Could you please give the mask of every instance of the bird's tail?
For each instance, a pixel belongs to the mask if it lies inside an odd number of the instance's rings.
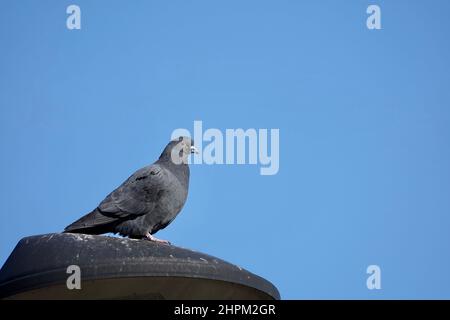
[[[108,217],[104,215],[97,209],[96,209],[82,217],[66,227],[63,232],[66,233],[72,233],[95,234],[100,234],[110,232],[112,231],[112,224],[115,220]]]

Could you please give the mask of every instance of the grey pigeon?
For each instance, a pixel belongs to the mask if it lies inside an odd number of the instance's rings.
[[[185,203],[188,194],[189,178],[190,173],[187,161],[188,156],[196,150],[191,139],[186,137],[181,137],[168,143],[158,160],[153,164],[139,169],[101,202],[97,208],[65,228],[64,232],[91,234],[115,233],[132,238],[145,239],[169,244],[168,241],[155,238],[153,234],[169,225],[181,210]]]

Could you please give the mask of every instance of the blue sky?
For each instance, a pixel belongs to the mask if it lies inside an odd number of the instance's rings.
[[[335,298],[450,298],[450,43],[448,14],[449,1],[85,1],[8,1],[1,1],[0,20],[0,201],[0,263],[4,262],[19,239],[29,235],[57,232],[94,207],[137,168],[155,161],[175,128],[193,129],[193,120],[202,120],[204,128],[280,128],[280,171],[274,176],[260,176],[258,165],[192,165],[189,197],[183,211],[169,227],[156,235],[179,245],[214,255],[239,265],[275,283],[284,299]],[[75,2],[82,11],[82,30],[66,29],[66,7]],[[378,3],[382,13],[382,30],[366,29],[366,7]],[[366,289],[366,267],[372,264],[381,266],[382,290]]]

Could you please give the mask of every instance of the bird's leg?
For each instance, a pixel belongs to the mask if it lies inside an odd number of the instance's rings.
[[[157,243],[161,243],[165,244],[170,245],[170,242],[166,240],[159,239],[153,236],[149,233],[146,233],[144,237],[146,239],[150,241],[157,242]]]

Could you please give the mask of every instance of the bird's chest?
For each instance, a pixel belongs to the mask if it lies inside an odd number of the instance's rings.
[[[187,195],[187,187],[183,186],[178,180],[170,180],[171,182],[160,189],[157,201],[154,202],[155,205],[149,214],[144,215],[142,218],[144,220],[144,224],[150,229],[154,228],[158,229],[161,226],[166,225],[172,221],[177,215],[180,212],[186,201]]]
[[[173,185],[169,186],[166,190],[162,192],[158,204],[159,209],[167,214],[167,219],[170,220],[174,218],[179,212],[182,208],[186,200],[187,196],[187,188],[181,187],[181,185],[178,181]]]

